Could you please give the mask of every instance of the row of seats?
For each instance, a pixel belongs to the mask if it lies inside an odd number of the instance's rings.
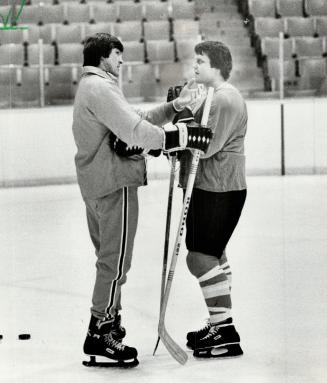
[[[136,3],[129,1],[118,3],[112,3],[96,2],[88,4],[72,3],[53,5],[46,4],[32,5],[24,7],[18,20],[18,24],[36,24],[41,25],[49,23],[100,22],[120,22],[138,20],[157,20],[180,19],[193,19],[197,18],[195,10],[194,3],[184,0],[180,3],[174,4],[164,2],[151,1],[144,3]],[[0,7],[0,15],[8,14],[10,6],[5,7]]]
[[[35,43],[41,38],[45,43],[62,43],[83,42],[86,36],[99,32],[108,32],[120,38],[124,43],[128,41],[159,40],[175,40],[196,38],[200,35],[199,22],[191,20],[176,20],[171,22],[165,21],[151,21],[147,22],[135,21],[130,21],[122,23],[101,23],[95,24],[79,23],[67,25],[57,24],[50,24],[43,26],[30,26],[28,30],[0,30],[0,44],[6,44],[11,43],[20,44],[24,43],[28,44]]]
[[[325,37],[316,38],[312,37],[297,37],[299,38],[284,39],[283,42],[284,59],[289,59],[293,57],[301,58],[306,57],[321,57],[327,55],[327,38]],[[270,58],[279,58],[279,47],[280,43],[278,38],[270,37],[266,37],[261,40],[261,52],[262,56]]]
[[[161,62],[171,62],[192,60],[194,56],[194,47],[197,41],[193,40],[167,41],[162,40],[142,42],[125,42],[123,58],[126,63],[134,64],[139,63],[150,62],[154,63]],[[81,66],[83,59],[83,45],[78,43],[68,43],[56,45],[44,44],[42,50],[43,63],[47,66],[58,65],[70,65]],[[15,44],[5,44],[0,46],[0,66],[31,66],[39,64],[40,52],[40,47],[37,43],[26,46]]]
[[[327,15],[327,2],[324,0],[240,0],[241,2],[240,8],[242,13],[248,16],[257,17],[277,17],[300,16],[314,16]]]
[[[262,37],[273,36],[278,36],[281,31],[286,37],[303,36],[327,36],[327,16],[321,16],[319,17],[312,17],[308,18],[298,17],[287,17],[278,19],[274,18],[264,17],[258,17],[254,20],[253,27],[254,25],[253,32],[256,36]]]
[[[169,86],[173,85],[182,84],[190,77],[192,68],[181,63],[162,63],[157,65],[150,64],[146,64],[131,66],[123,66],[122,83],[123,90],[127,97],[147,101],[152,101],[157,97],[162,99],[166,93]],[[33,105],[39,105],[40,101],[40,71],[38,67],[30,67],[12,68],[0,66],[0,107],[7,107],[20,106],[28,104]],[[45,104],[55,104],[72,103],[77,86],[82,67],[51,66],[44,69],[42,73],[45,98]]]
[[[284,84],[291,89],[315,89],[319,91],[321,87],[327,79],[327,69],[326,65],[327,63],[325,58],[304,58],[299,60],[289,59],[285,60],[283,64],[283,68]],[[272,58],[268,58],[264,66],[264,75],[269,78],[272,92],[273,91],[280,89],[279,83],[280,73],[280,64],[278,59]]]

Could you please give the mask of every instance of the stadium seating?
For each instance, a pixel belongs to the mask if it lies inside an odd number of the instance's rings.
[[[12,43],[17,44],[23,44],[23,43],[28,41],[28,30],[0,30],[0,44],[10,44]]]
[[[135,41],[124,42],[124,46],[123,59],[125,63],[134,64],[140,64],[144,63],[145,59],[145,49],[144,44],[143,42]]]
[[[272,91],[279,90],[280,88],[280,64],[279,59],[273,58],[268,58],[266,62],[265,69],[266,73],[272,81]],[[291,86],[295,84],[297,79],[296,76],[296,70],[295,63],[294,59],[284,60],[283,65],[284,85]]]
[[[114,27],[113,23],[109,23],[101,22],[102,23],[92,24],[86,24],[85,27],[85,36],[90,36],[96,33],[105,32],[105,33],[114,34]]]
[[[299,89],[314,89],[319,90],[322,83],[326,77],[326,58],[306,58],[308,59],[299,60],[299,73],[300,77],[299,82]]]
[[[268,17],[257,17],[254,22],[254,33],[257,35],[261,37],[278,37],[280,32],[284,32],[284,19],[281,18],[279,19]]]
[[[167,2],[149,1],[148,1],[143,4],[143,11],[144,17],[147,21],[162,20],[168,20],[169,15],[168,14],[168,7]]]
[[[147,41],[146,43],[147,55],[147,60],[152,63],[173,62],[175,61],[175,49],[174,42],[170,41],[162,40],[158,40],[154,41]]]
[[[151,40],[167,40],[167,42],[170,38],[170,25],[168,21],[160,20],[156,20],[154,21],[150,21],[144,22],[144,38],[146,41]]]
[[[38,106],[40,103],[40,77],[38,68],[24,67],[17,69],[16,76],[17,83],[12,88],[12,96],[13,106]]]
[[[81,66],[83,61],[83,45],[78,43],[68,43],[66,44],[59,44],[58,47],[58,63],[61,65]]]
[[[116,22],[118,17],[117,14],[117,8],[115,3],[111,4],[106,3],[97,1],[98,2],[95,2],[89,3],[90,9],[90,21],[97,23],[101,22],[104,23],[112,22]]]
[[[118,19],[120,22],[129,21],[141,21],[143,18],[143,7],[141,3],[136,3],[132,1],[116,1],[115,3],[117,7],[117,13]]]
[[[194,19],[195,17],[195,13],[194,2],[189,2],[186,0],[176,0],[172,2],[172,3],[170,15],[172,19],[176,20],[179,19]]]
[[[1,108],[5,108],[12,107],[12,92],[13,88],[16,84],[16,69],[9,67],[2,67],[0,64],[0,106]]]
[[[263,56],[266,56],[270,58],[278,58],[279,56],[279,38],[270,37],[266,37],[261,40],[261,51]],[[283,42],[284,59],[291,59],[293,55],[294,46],[294,42],[293,39],[284,39]]]
[[[304,0],[305,13],[310,16],[319,16],[326,15],[327,17],[327,2],[324,0]]]
[[[72,3],[68,3],[66,4],[65,5],[65,20],[69,23],[79,23],[84,22],[86,23],[90,21],[90,9],[89,4]]]
[[[21,44],[3,44],[5,45],[0,45],[0,67],[1,65],[10,66],[23,66],[24,64],[24,46]]]
[[[64,4],[53,5],[40,3],[40,21],[42,24],[57,23],[63,23],[67,17],[65,14],[65,9],[63,5]]]
[[[195,55],[194,48],[197,43],[200,42],[200,39],[197,41],[186,39],[188,40],[177,40],[176,43],[176,48],[177,60],[183,62],[193,60]]]
[[[314,21],[312,18],[296,17],[289,17],[285,18],[285,31],[287,35],[291,37],[300,36],[314,36],[315,34],[315,30]]]
[[[42,19],[41,8],[39,4],[34,4],[36,5],[32,5],[26,6],[21,14],[19,21],[19,24],[40,24]]]
[[[40,49],[39,44],[29,44],[27,48],[27,62],[29,66],[38,66],[39,64],[39,59]],[[53,45],[47,44],[43,44],[43,65],[46,66],[54,65],[55,63],[55,49]]]
[[[121,39],[123,42],[128,41],[141,41],[142,37],[142,26],[141,21],[124,21],[126,22],[118,23],[113,23],[113,34]]]
[[[327,36],[327,16],[323,17],[317,17],[316,20],[316,34],[319,36]]]
[[[304,15],[303,12],[303,0],[276,0],[276,11],[277,15],[281,17],[294,16],[298,16],[302,17]]]
[[[267,0],[248,0],[248,11],[251,16],[256,17],[275,17],[276,13],[275,5],[275,1]]]
[[[309,57],[322,57],[323,54],[325,49],[324,45],[324,39],[322,38],[306,37],[298,37],[294,39],[294,52],[293,52],[298,58]]]
[[[52,66],[54,67],[45,68],[45,105],[67,104],[71,104],[73,99],[76,92],[76,89],[78,77],[78,72],[76,66],[75,68],[67,66]]]
[[[58,44],[65,43],[81,43],[84,37],[82,31],[82,25],[80,24],[68,24],[70,25],[57,24],[55,30],[55,40]]]
[[[173,35],[176,40],[193,39],[197,40],[200,34],[199,26],[199,22],[198,21],[190,20],[175,20],[173,23]]]

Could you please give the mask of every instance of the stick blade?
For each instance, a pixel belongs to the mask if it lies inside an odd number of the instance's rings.
[[[187,362],[188,358],[187,354],[171,337],[166,330],[165,327],[162,327],[160,333],[160,338],[162,342],[165,346],[168,351],[174,359],[178,362],[183,365]]]

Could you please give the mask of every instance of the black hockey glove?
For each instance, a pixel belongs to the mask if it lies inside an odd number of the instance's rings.
[[[136,146],[131,147],[121,140],[113,133],[111,131],[109,138],[109,143],[111,148],[120,156],[124,157],[128,157],[144,153],[144,149],[140,147]],[[152,155],[150,156],[156,157],[160,156],[161,152],[161,148],[156,150],[150,150],[147,154]]]
[[[181,122],[174,124],[166,124],[164,127],[165,134],[165,138],[164,151],[168,152],[168,153],[186,149],[196,149],[201,151],[206,152],[213,135],[211,129],[202,127],[196,122],[193,121],[188,124]]]
[[[168,102],[172,101],[178,97],[179,97],[179,95],[184,86],[172,86],[174,87],[169,87],[167,95],[167,102]]]

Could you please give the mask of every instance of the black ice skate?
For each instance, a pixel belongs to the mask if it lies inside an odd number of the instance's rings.
[[[206,336],[205,336],[196,343],[196,347],[193,354],[196,357],[210,358],[214,357],[215,358],[220,357],[218,358],[234,357],[242,355],[243,353],[239,343],[240,339],[239,335],[233,325],[220,325],[216,326],[212,326]]]
[[[190,349],[193,350],[198,347],[196,347],[196,346],[200,339],[207,335],[209,331],[212,326],[210,322],[210,319],[208,319],[206,325],[202,328],[200,330],[189,332],[187,334],[187,342],[186,346]],[[223,322],[218,325],[232,324],[232,318],[228,318]]]
[[[83,365],[90,367],[132,367],[138,365],[137,355],[137,351],[135,348],[127,346],[121,343],[121,341],[114,339],[112,332],[114,322],[114,318],[103,320],[101,320],[93,316],[92,315],[86,339],[84,343],[84,353],[90,356],[90,361],[83,361]]]
[[[126,331],[124,327],[122,326],[121,325],[121,315],[117,312],[114,317],[113,320],[111,331],[111,334],[113,339],[121,342],[122,340],[126,335]]]

